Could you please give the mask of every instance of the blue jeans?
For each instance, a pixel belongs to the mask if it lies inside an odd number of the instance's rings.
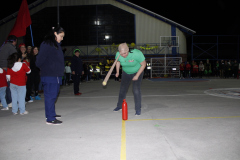
[[[128,74],[123,71],[122,73],[122,77],[121,82],[119,96],[117,106],[118,107],[122,108],[122,105],[123,99],[126,99],[126,96],[130,83],[133,82],[133,86],[132,90],[134,95],[135,109],[137,111],[141,111],[141,84],[143,77],[143,71],[140,75],[137,81],[132,81],[133,78],[136,74],[137,73],[132,74]]]
[[[45,115],[47,119],[47,121],[52,121],[56,119],[55,116],[56,116],[55,107],[55,103],[57,99],[59,92],[60,86],[62,83],[61,77],[41,77],[41,79],[43,86],[44,93],[45,111]]]
[[[5,96],[6,96],[6,88],[8,87],[0,87],[0,100],[3,106],[3,108],[4,108],[8,107]]]
[[[11,83],[10,86],[11,93],[12,97],[12,111],[13,113],[17,113],[18,111],[18,107],[20,111],[20,113],[24,113],[25,111],[25,102],[26,90],[26,86],[19,86]]]

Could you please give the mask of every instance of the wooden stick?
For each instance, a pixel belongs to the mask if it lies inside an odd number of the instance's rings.
[[[119,59],[120,53],[119,54],[119,55],[111,67],[106,76],[103,82],[102,83],[103,87],[104,86],[106,85],[108,80],[109,80],[109,78],[116,64],[118,59]]]

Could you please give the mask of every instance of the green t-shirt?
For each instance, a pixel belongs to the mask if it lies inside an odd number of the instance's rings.
[[[133,74],[137,72],[138,72],[138,71],[141,66],[141,64],[139,64],[145,60],[145,58],[143,54],[140,50],[135,49],[130,52],[129,53],[127,57],[125,58],[120,55],[119,59],[118,60],[120,63],[122,67],[122,70],[128,74]],[[115,58],[116,59],[120,53],[118,52],[117,51]]]

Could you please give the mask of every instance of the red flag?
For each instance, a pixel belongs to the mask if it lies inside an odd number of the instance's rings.
[[[21,37],[26,35],[26,28],[32,23],[28,7],[27,0],[23,0],[19,10],[17,18],[13,28],[12,29],[9,35],[15,35],[17,37]]]

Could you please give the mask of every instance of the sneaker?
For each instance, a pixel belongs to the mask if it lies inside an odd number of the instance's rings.
[[[55,118],[61,118],[61,115],[56,115]]]
[[[136,111],[135,116],[140,116],[141,115],[141,111]]]
[[[74,95],[81,95],[83,93],[77,93]]]
[[[52,121],[47,121],[46,124],[51,125],[61,125],[62,123],[62,121],[60,121],[56,119]]]
[[[6,108],[2,108],[1,110],[9,110],[9,107],[4,107]]]
[[[29,112],[25,110],[25,112],[19,114],[21,115],[25,115],[29,113]]]
[[[61,115],[56,115],[55,118],[61,118]],[[47,118],[46,117],[46,119],[47,119]]]
[[[9,107],[11,108],[12,107],[12,103],[9,103],[8,106]]]
[[[122,108],[118,107],[117,107],[112,111],[117,112],[122,110]]]
[[[30,103],[34,101],[33,100],[31,99],[26,102]]]
[[[35,100],[41,100],[41,98],[37,95],[36,97],[35,95]]]
[[[17,115],[19,113],[14,113],[13,111],[13,115]]]

